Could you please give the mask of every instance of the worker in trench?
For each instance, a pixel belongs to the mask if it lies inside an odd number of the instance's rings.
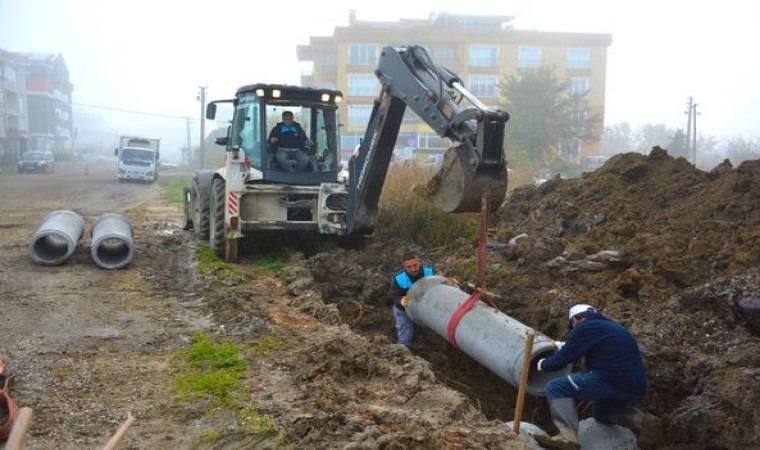
[[[392,307],[395,321],[396,334],[397,342],[409,348],[415,340],[415,323],[410,319],[406,313],[406,308],[409,304],[409,300],[406,294],[415,282],[424,277],[436,275],[433,266],[423,266],[418,255],[413,252],[407,252],[402,258],[402,267],[393,275],[391,289],[394,302]]]
[[[548,448],[578,448],[578,432],[579,420],[575,401],[593,401],[592,417],[600,423],[607,425],[622,425],[638,433],[633,423],[631,407],[645,395],[647,387],[646,374],[636,339],[626,328],[598,312],[592,305],[578,304],[569,309],[568,323],[569,335],[567,341],[558,343],[559,350],[550,357],[537,360],[535,370],[540,371],[557,371],[583,358],[589,372],[577,372],[554,379],[547,384],[546,396],[551,410],[552,421],[559,430],[559,434],[550,438],[538,435],[534,436],[539,443]]]

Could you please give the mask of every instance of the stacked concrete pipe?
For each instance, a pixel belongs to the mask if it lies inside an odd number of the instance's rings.
[[[30,239],[28,248],[30,256],[36,264],[52,266],[62,264],[71,257],[84,233],[85,225],[84,219],[74,212],[67,210],[58,210],[50,213],[46,216],[38,230],[34,233]]]
[[[129,221],[125,216],[115,213],[105,213],[94,222],[91,232],[92,236],[91,252],[91,256],[96,265],[104,269],[119,269],[125,267],[130,264],[134,257],[135,251],[133,243],[133,230]]]
[[[454,340],[459,349],[514,387],[518,387],[520,378],[527,340],[527,333],[531,328],[478,300],[467,313],[462,316],[456,328]],[[409,317],[417,324],[429,328],[449,342],[448,329],[451,318],[460,306],[469,298],[469,294],[452,285],[444,277],[434,276],[416,281],[407,294],[410,302],[406,310]],[[563,370],[555,372],[531,372],[528,379],[527,393],[536,396],[545,396],[546,386],[550,380],[570,373],[572,368],[569,364]],[[550,355],[556,351],[555,341],[536,331],[532,352],[530,356],[532,361]]]

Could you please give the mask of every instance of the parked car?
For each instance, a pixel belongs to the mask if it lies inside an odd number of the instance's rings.
[[[177,169],[179,165],[177,163],[166,160],[159,160],[159,170],[164,171],[176,170]]]
[[[18,163],[18,173],[51,173],[55,171],[55,167],[56,165],[53,153],[49,151],[29,151],[24,153]]]

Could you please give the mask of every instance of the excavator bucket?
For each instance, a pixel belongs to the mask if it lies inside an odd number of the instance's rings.
[[[471,151],[461,145],[447,149],[442,166],[427,185],[427,191],[433,203],[439,208],[446,212],[454,213],[481,212],[483,195],[488,194],[489,210],[494,211],[499,207],[505,198],[507,187],[507,172],[505,164],[493,165],[479,164],[477,160],[473,160]]]

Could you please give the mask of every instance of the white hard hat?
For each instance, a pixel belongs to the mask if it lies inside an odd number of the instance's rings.
[[[593,306],[586,304],[576,304],[570,308],[569,313],[569,320],[580,314],[585,312],[596,313],[597,311]]]

